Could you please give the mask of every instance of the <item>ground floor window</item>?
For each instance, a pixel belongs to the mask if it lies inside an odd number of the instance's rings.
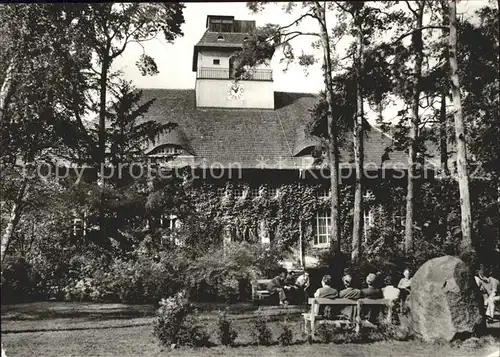
[[[320,247],[324,247],[329,245],[331,236],[330,230],[331,226],[331,219],[330,212],[326,211],[321,211],[316,214],[315,225],[314,246]]]
[[[161,228],[173,230],[180,227],[180,222],[177,217],[176,215],[162,215],[160,218],[160,224]]]

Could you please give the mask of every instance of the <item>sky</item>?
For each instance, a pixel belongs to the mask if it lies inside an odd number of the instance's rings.
[[[123,71],[125,77],[133,82],[137,88],[147,88],[193,89],[195,84],[195,72],[192,72],[192,59],[194,46],[204,34],[207,15],[232,15],[238,20],[255,20],[258,27],[269,23],[276,23],[284,26],[294,20],[294,15],[285,14],[278,5],[268,7],[261,13],[254,15],[247,8],[245,2],[225,3],[201,3],[187,3],[184,12],[185,22],[182,27],[184,36],[177,39],[171,44],[159,37],[144,44],[144,51],[155,59],[160,73],[155,76],[149,76],[143,77],[135,66],[135,62],[143,52],[143,48],[139,44],[131,43],[122,56],[115,61],[113,69]],[[295,65],[290,66],[287,71],[283,73],[284,65],[279,63],[281,52],[277,51],[272,63],[274,71],[274,91],[316,93],[324,87],[320,63],[309,68],[307,76],[302,67]],[[486,0],[461,0],[456,7],[459,16],[471,17],[475,10],[487,4]],[[311,52],[311,37],[305,37],[301,39],[294,40],[294,47],[297,54],[302,51]],[[301,29],[312,31],[317,31],[317,24],[312,21],[301,24]],[[338,45],[339,52],[348,45],[348,38]],[[389,117],[397,112],[398,108],[387,108]]]
[[[231,15],[240,20],[256,20],[256,25],[261,26],[267,23],[285,23],[294,17],[286,16],[277,8],[255,15],[250,13],[243,1],[238,3],[187,3],[184,12],[185,22],[182,27],[184,36],[179,38],[172,44],[167,43],[163,38],[158,38],[148,42],[144,46],[147,54],[151,55],[156,60],[160,74],[143,78],[135,66],[135,62],[143,51],[141,46],[134,43],[130,44],[123,56],[116,61],[114,69],[121,69],[127,78],[133,81],[138,88],[158,88],[193,89],[195,82],[195,72],[192,72],[192,59],[194,46],[204,34],[207,15]],[[323,82],[319,68],[306,77],[302,68],[296,66],[285,73],[274,67],[275,91],[306,92],[317,92],[321,87]],[[310,39],[305,39],[304,47],[310,48]]]

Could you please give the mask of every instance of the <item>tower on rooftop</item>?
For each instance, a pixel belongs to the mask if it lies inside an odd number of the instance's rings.
[[[235,20],[234,16],[208,15],[206,22],[206,30],[199,42],[194,46],[193,65],[193,70],[197,73],[195,86],[197,107],[236,108],[274,109],[274,87],[272,69],[268,63],[250,70],[245,79],[239,79],[235,77],[235,70],[237,66],[237,61],[235,54],[242,49],[245,43],[253,38],[256,29],[255,21]]]

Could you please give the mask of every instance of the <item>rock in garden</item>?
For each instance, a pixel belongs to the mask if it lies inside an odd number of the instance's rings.
[[[426,341],[436,341],[441,340],[450,341],[456,338],[468,337],[484,328],[484,306],[478,289],[474,281],[473,273],[461,259],[451,256],[445,256],[432,259],[421,266],[412,279],[409,299],[412,328],[416,334]]]

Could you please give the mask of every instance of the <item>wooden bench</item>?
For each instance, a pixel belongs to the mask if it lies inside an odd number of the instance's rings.
[[[270,298],[271,294],[267,287],[271,279],[258,279],[252,282],[252,301],[255,303],[261,302],[266,300]]]
[[[357,334],[358,333],[364,321],[362,321],[361,313],[363,306],[387,306],[388,308],[387,320],[392,322],[392,301],[385,299],[361,299],[355,300],[339,298],[335,299],[315,298],[309,298],[308,302],[311,306],[310,313],[303,313],[304,321],[304,330],[306,334],[308,334],[307,327],[310,326],[310,334],[311,338],[314,338],[315,326],[316,321],[321,321],[325,318],[319,314],[320,306],[325,306],[325,305],[342,307],[351,306],[356,306],[356,312],[354,321],[347,321],[349,323],[354,323],[354,328]],[[346,321],[336,321],[339,323],[345,323]]]

